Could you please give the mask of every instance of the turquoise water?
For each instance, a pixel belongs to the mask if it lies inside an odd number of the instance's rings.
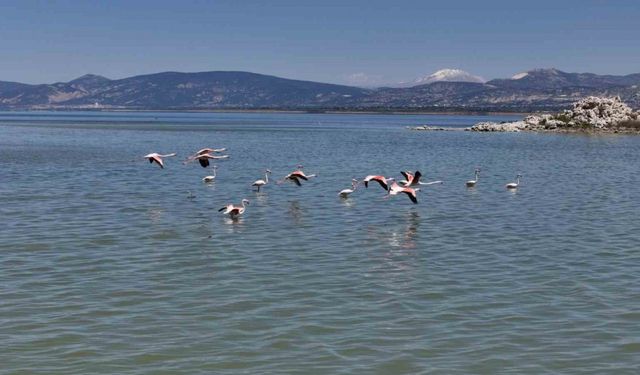
[[[640,176],[640,137],[409,131],[404,126],[427,124],[459,127],[498,117],[298,114],[54,113],[0,113],[0,372],[14,374],[261,374],[445,374],[638,373],[640,366]],[[401,195],[387,200],[379,187],[357,190],[348,201],[339,199],[336,192],[350,186],[351,179],[376,174],[399,177],[400,170],[421,170],[427,180],[444,180],[444,185],[422,187],[417,206]],[[181,159],[201,147],[228,147],[231,159],[219,162],[217,182],[207,185],[200,181],[208,172],[196,164],[182,165]],[[259,195],[248,187],[270,167],[276,181],[300,164],[318,177],[301,186],[269,184]],[[251,201],[244,216],[233,222],[216,211],[227,202],[239,203],[243,197]],[[139,157],[153,151],[180,154],[167,160],[164,171]],[[483,169],[477,188],[469,191],[464,185],[477,165]],[[511,193],[503,187],[522,172],[522,187]]]

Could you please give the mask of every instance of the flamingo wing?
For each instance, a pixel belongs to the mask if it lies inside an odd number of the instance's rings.
[[[300,181],[297,176],[292,175],[291,174],[288,178],[292,181],[298,186],[301,186],[302,185]]]
[[[416,171],[414,175],[413,180],[412,179],[411,184],[418,184],[422,175],[420,171]]]
[[[412,181],[413,177],[413,176],[410,172],[406,171],[402,171],[399,173],[401,173],[405,180],[409,183]]]
[[[291,173],[291,176],[293,176],[297,178],[300,178],[306,181],[309,178],[301,171],[296,171]]]
[[[405,189],[401,192],[406,194],[414,204],[416,204],[418,203],[416,194],[415,190],[411,189]]]
[[[195,155],[200,155],[208,153],[213,151],[213,149],[209,148],[206,148],[202,149],[198,151],[197,151]]]
[[[387,190],[389,189],[388,185],[385,180],[384,177],[377,177],[373,179],[373,180],[379,183],[381,187],[385,190]]]
[[[198,160],[201,166],[204,168],[208,167],[210,164],[208,158],[198,158]]]
[[[163,160],[159,157],[158,156],[154,156],[149,158],[150,159],[150,163],[156,162],[161,168],[164,168],[163,164]]]

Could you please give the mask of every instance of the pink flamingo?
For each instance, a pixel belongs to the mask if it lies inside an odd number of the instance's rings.
[[[403,193],[407,195],[414,204],[418,203],[417,199],[417,195],[416,193],[421,189],[417,188],[402,187],[395,182],[391,185],[391,186],[389,190],[389,195],[396,195],[400,193]]]
[[[257,187],[257,192],[260,192],[261,187],[269,183],[269,175],[271,174],[271,170],[270,169],[266,169],[265,174],[265,179],[259,179],[255,181],[252,185]]]
[[[222,155],[218,156],[216,155],[212,155],[208,153],[202,153],[204,154],[200,154],[189,157],[184,163],[185,164],[195,160],[198,160],[199,164],[204,168],[208,167],[210,164],[209,160],[216,160],[225,159],[229,157],[228,155]]]
[[[425,185],[442,184],[444,181],[438,181],[426,182],[421,182],[420,179],[422,175],[420,171],[416,171],[414,175],[408,171],[401,171],[401,173],[405,179],[405,180],[400,181],[400,184],[405,187],[417,186],[421,185]]]
[[[381,175],[369,175],[364,178],[363,182],[365,186],[365,188],[368,188],[368,183],[372,181],[379,183],[382,188],[386,191],[388,191],[389,187],[388,182],[391,181],[395,181],[395,178],[387,178]]]
[[[307,175],[302,171],[303,167],[302,165],[298,165],[297,167],[298,169],[285,176],[283,180],[286,181],[291,181],[297,185],[297,186],[301,186],[302,185],[300,180],[302,180],[306,181],[310,178],[316,177],[318,175],[314,174]]]
[[[152,153],[145,155],[144,158],[148,159],[150,163],[156,162],[161,168],[164,168],[164,164],[162,158],[167,157],[171,157],[176,156],[176,153],[164,154],[155,153]]]
[[[250,204],[248,199],[243,199],[240,206],[232,205],[234,204],[229,204],[223,207],[218,210],[219,212],[223,212],[223,214],[228,214],[231,218],[235,218],[244,213],[246,209],[246,205]]]

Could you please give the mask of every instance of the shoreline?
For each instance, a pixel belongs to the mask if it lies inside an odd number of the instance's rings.
[[[427,127],[418,126],[416,127],[405,127],[409,130],[415,131],[438,132],[459,132],[482,133],[526,133],[549,134],[566,134],[589,135],[640,135],[640,129],[630,128],[602,129],[533,129],[523,129],[516,131],[502,131],[498,130],[490,131],[481,131],[472,129],[472,127],[459,128],[455,128],[431,126]]]
[[[479,116],[505,116],[507,115],[520,116],[529,114],[531,112],[487,111],[431,111],[427,110],[423,111],[397,110],[381,111],[371,110],[315,110],[293,109],[289,110],[283,109],[123,109],[93,109],[89,108],[67,109],[42,108],[40,109],[4,109],[0,108],[0,113],[25,112],[55,112],[59,113],[70,112],[84,112],[91,113],[98,112],[117,113],[122,112],[145,113],[207,113],[271,113],[294,114],[322,114],[367,115],[375,114],[380,115],[456,115]]]

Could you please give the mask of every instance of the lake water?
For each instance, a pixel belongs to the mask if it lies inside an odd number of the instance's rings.
[[[443,374],[640,373],[640,137],[409,131],[405,126],[424,124],[462,127],[486,119],[501,120],[507,117],[304,114],[151,113],[34,113],[0,113],[0,374],[36,374]],[[418,170],[429,180],[444,180],[444,185],[422,186],[416,206],[403,195],[386,199],[379,185],[362,188],[345,201],[336,196],[353,179],[375,174],[398,177],[401,170]],[[182,165],[183,158],[202,147],[227,147],[232,158],[219,162],[217,182],[205,185],[200,178],[211,173],[195,163]],[[319,176],[301,186],[270,183],[259,195],[248,186],[270,167],[276,181],[300,164]],[[233,222],[216,211],[228,202],[238,203],[244,198],[251,200],[246,213]],[[153,151],[180,154],[167,160],[163,170],[140,157]],[[516,193],[503,188],[518,172],[524,176]],[[477,188],[465,188],[476,166],[483,168]]]

